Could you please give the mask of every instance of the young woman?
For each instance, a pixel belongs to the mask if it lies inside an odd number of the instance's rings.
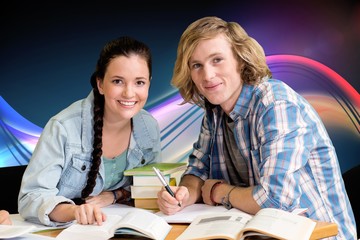
[[[18,202],[20,215],[26,220],[50,226],[62,225],[74,220],[82,224],[102,223],[107,217],[101,212],[101,207],[118,202],[125,202],[131,199],[129,191],[131,183],[131,178],[123,176],[124,170],[142,166],[160,161],[160,133],[157,121],[143,108],[147,100],[152,72],[152,59],[149,47],[143,43],[130,37],[121,37],[107,43],[102,50],[96,65],[96,69],[91,78],[91,84],[93,88],[87,98],[77,101],[50,119],[43,130],[23,177]]]

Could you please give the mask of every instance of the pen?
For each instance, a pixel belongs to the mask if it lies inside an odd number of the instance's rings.
[[[153,167],[153,169],[159,179],[164,186],[166,190],[171,196],[175,198],[175,194],[174,193],[171,189],[167,182],[166,183],[165,179],[160,170],[155,167]],[[178,204],[179,207],[181,207],[180,201]]]

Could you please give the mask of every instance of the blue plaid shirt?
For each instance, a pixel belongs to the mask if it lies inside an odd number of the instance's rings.
[[[250,185],[254,186],[253,197],[262,208],[277,208],[290,211],[296,208],[307,208],[306,216],[312,219],[338,223],[339,233],[335,239],[354,239],[356,235],[355,220],[345,188],[335,149],[321,120],[317,113],[306,100],[281,81],[270,79],[256,86],[244,85],[235,107],[230,114],[235,123],[235,139],[240,152],[248,165],[249,181]],[[224,179],[229,182],[229,178],[224,157],[224,128],[222,122],[224,112],[218,105],[207,108],[202,122],[200,135],[198,141],[194,143],[192,152],[189,158],[189,166],[184,174],[191,174],[199,177],[204,180],[209,178],[216,179]]]

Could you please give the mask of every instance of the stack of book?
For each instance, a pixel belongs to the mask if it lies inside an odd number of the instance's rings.
[[[155,167],[160,170],[164,177],[166,182],[171,186],[177,186],[177,180],[185,170],[187,165],[186,163],[169,163],[161,162],[147,165],[142,167],[126,170],[124,173],[125,176],[132,176],[133,180],[133,183],[131,187],[131,198],[134,199],[134,203],[135,207],[144,209],[153,210],[158,210],[157,199],[157,194],[163,186],[161,182],[154,172],[153,167]]]

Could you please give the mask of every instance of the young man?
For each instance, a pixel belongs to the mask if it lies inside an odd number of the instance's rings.
[[[254,215],[260,208],[277,208],[289,211],[299,208],[306,208],[306,216],[315,220],[338,223],[339,232],[335,239],[354,239],[356,232],[354,217],[341,174],[335,149],[321,120],[316,112],[307,101],[283,82],[271,78],[272,74],[267,65],[263,48],[235,22],[228,22],[216,17],[205,17],[194,22],[184,31],[179,43],[172,84],[179,89],[185,103],[192,103],[204,108],[205,112],[198,140],[194,143],[188,166],[178,187],[174,188],[175,198],[171,197],[165,190],[158,193],[158,203],[160,210],[167,214],[173,214],[187,206],[201,201],[209,205],[222,204],[228,208],[234,207]]]

